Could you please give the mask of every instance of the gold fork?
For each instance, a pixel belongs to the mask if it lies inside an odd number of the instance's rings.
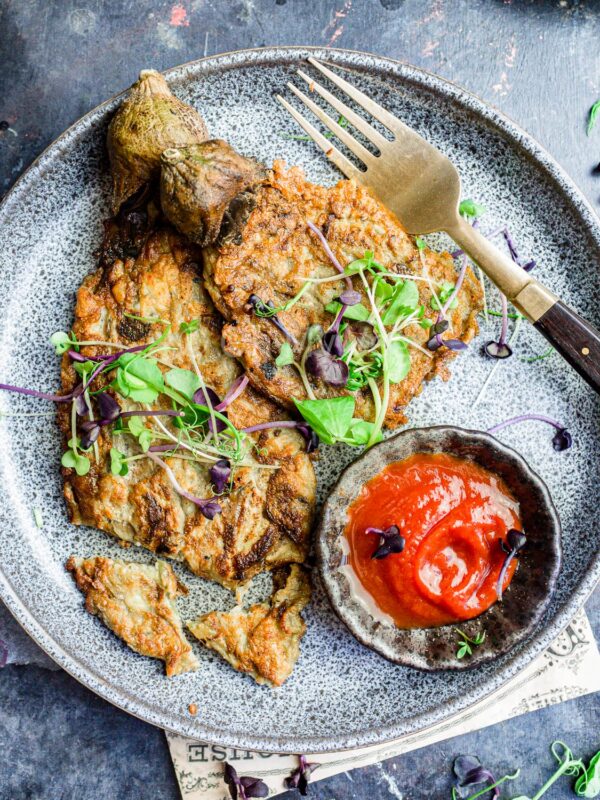
[[[335,165],[347,176],[371,188],[383,203],[395,213],[407,231],[414,235],[445,231],[487,275],[514,306],[529,320],[596,391],[600,393],[600,333],[482,235],[459,214],[459,205],[461,190],[459,173],[450,160],[435,147],[381,106],[314,58],[308,58],[310,63],[394,135],[390,141],[363,118],[302,70],[297,73],[309,86],[310,92],[316,92],[377,148],[379,154],[374,154],[353,137],[347,128],[341,126],[309,97],[290,82],[288,87],[366,167],[364,171],[358,168],[284,98],[277,94],[279,101]]]

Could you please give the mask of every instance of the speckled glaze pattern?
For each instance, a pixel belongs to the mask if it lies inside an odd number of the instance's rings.
[[[231,670],[215,655],[194,644],[201,662],[200,671],[166,681],[159,663],[133,654],[82,607],[82,599],[63,567],[66,556],[100,554],[148,560],[148,554],[134,549],[124,552],[103,533],[68,524],[59,477],[60,441],[52,417],[8,417],[0,420],[0,467],[4,495],[0,510],[0,594],[24,627],[59,664],[100,695],[152,723],[200,739],[259,750],[281,752],[326,751],[384,741],[441,721],[497,689],[555,637],[588,595],[600,573],[597,517],[600,498],[597,470],[598,399],[557,356],[531,363],[520,360],[543,352],[547,347],[535,330],[524,326],[515,347],[518,354],[497,367],[482,401],[474,402],[492,366],[475,343],[454,365],[452,382],[433,381],[410,407],[411,425],[449,424],[480,430],[526,409],[556,416],[574,432],[575,444],[569,452],[554,454],[549,429],[534,422],[503,431],[501,439],[516,447],[548,485],[563,522],[563,567],[552,599],[536,632],[507,655],[462,674],[426,673],[393,664],[358,643],[332,611],[321,588],[307,611],[308,630],[294,675],[282,688],[274,692]],[[167,75],[176,94],[202,111],[212,135],[224,137],[243,153],[271,162],[277,156],[302,166],[312,180],[331,182],[339,177],[313,145],[283,136],[298,131],[274,99],[310,53],[350,71],[350,79],[429,138],[456,162],[463,176],[464,192],[488,207],[484,230],[508,222],[524,255],[536,257],[538,276],[597,326],[600,298],[596,267],[600,260],[600,228],[596,217],[572,183],[536,143],[504,117],[459,88],[401,63],[365,54],[324,49],[270,48],[212,57],[171,70]],[[74,291],[95,262],[93,257],[108,210],[108,175],[104,144],[105,127],[120,98],[115,98],[84,117],[55,142],[21,178],[0,208],[1,314],[0,381],[51,389],[58,385],[59,365],[47,341],[52,332],[70,325]],[[176,570],[192,590],[179,606],[184,617],[234,604],[230,594]],[[342,446],[324,450],[317,466],[322,498],[356,453]],[[46,411],[44,403],[6,394],[0,397],[1,411]],[[42,508],[44,527],[36,529],[31,509]],[[493,319],[478,341],[489,339],[498,322]],[[191,701],[199,707],[195,718],[186,711]],[[498,304],[492,289],[489,302]]]
[[[550,601],[559,572],[561,557],[561,527],[559,517],[545,484],[529,467],[521,456],[486,433],[445,426],[407,429],[370,449],[345,469],[323,506],[315,542],[321,579],[333,608],[357,639],[393,662],[422,670],[471,670],[510,651],[534,631]],[[500,476],[518,502],[523,529],[527,534],[527,546],[520,555],[519,566],[501,603],[496,603],[482,615],[459,626],[470,637],[485,631],[485,639],[468,658],[456,659],[457,637],[455,625],[448,625],[430,629],[401,630],[373,616],[357,598],[350,585],[345,567],[346,557],[344,530],[348,522],[348,509],[360,493],[361,487],[390,464],[403,460],[416,453],[443,453],[472,461]]]

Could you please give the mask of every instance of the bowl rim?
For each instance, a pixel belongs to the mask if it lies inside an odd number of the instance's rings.
[[[526,642],[537,630],[554,592],[562,562],[562,527],[559,514],[546,483],[518,451],[502,442],[488,432],[454,425],[433,425],[429,426],[408,427],[378,443],[364,452],[341,472],[334,486],[322,506],[319,522],[315,531],[315,549],[319,576],[332,610],[359,642],[391,662],[424,672],[450,672],[471,670],[505,655]],[[340,545],[344,528],[332,529],[335,524],[329,517],[330,507],[338,501],[340,493],[344,494],[343,502],[347,509],[352,504],[367,481],[371,480],[386,467],[421,452],[422,442],[428,438],[441,439],[450,435],[458,436],[461,441],[476,443],[501,456],[520,471],[524,479],[524,491],[537,490],[542,498],[545,510],[550,521],[549,542],[553,557],[553,565],[545,580],[545,593],[530,619],[500,646],[493,649],[475,650],[470,658],[437,665],[416,662],[413,653],[402,650],[393,651],[392,646],[377,639],[377,631],[369,630],[361,621],[357,610],[361,607],[359,601],[345,595],[344,588],[348,588],[348,579],[339,569],[330,567],[330,559],[342,554]],[[495,604],[474,619],[442,626],[412,629],[420,632],[427,631],[435,632],[482,621]],[[415,436],[416,440],[410,454],[393,458],[394,445],[399,439]],[[383,452],[383,458],[366,478],[362,473],[365,463],[374,460]],[[458,456],[479,463],[476,457]],[[360,475],[360,481],[355,478],[357,471]]]

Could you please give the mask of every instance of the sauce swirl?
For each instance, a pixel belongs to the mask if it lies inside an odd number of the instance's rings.
[[[432,627],[466,620],[480,615],[497,600],[496,586],[506,554],[501,546],[510,528],[521,530],[518,504],[500,478],[472,461],[444,454],[415,454],[404,460],[390,464],[364,486],[349,510],[349,520],[344,533],[349,547],[349,563],[365,591],[371,596],[378,608],[401,628]],[[377,536],[366,533],[367,528],[389,529],[394,524],[406,542],[403,551],[378,559],[372,558],[379,545]],[[509,585],[517,565],[514,559],[507,569],[503,590]]]

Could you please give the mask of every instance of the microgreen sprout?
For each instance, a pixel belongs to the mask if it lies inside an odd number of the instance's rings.
[[[457,779],[456,783],[452,788],[452,800],[473,800],[491,792],[491,800],[499,797],[499,786],[508,780],[515,780],[519,775],[521,770],[517,769],[512,775],[505,775],[497,781],[491,771],[483,767],[480,761],[476,756],[464,755],[456,758],[453,765],[453,770]],[[485,784],[482,789],[476,788]]]
[[[250,798],[263,798],[268,797],[269,793],[268,786],[260,779],[248,776],[239,776],[236,770],[229,762],[225,762],[224,769],[224,780],[228,787],[232,800],[250,800]]]
[[[296,337],[284,326],[277,315],[275,307],[271,300],[265,304],[257,294],[251,294],[248,299],[248,303],[256,315],[262,317],[269,319],[275,326],[292,344],[298,344]]]
[[[385,529],[381,529],[373,527],[366,527],[365,534],[376,534],[379,538],[379,543],[370,558],[380,560],[392,554],[398,553],[402,552],[405,546],[405,540],[400,534],[399,529],[396,525],[392,525]]]
[[[43,526],[43,518],[41,509],[38,507],[33,507],[33,516],[36,527],[40,530]]]
[[[297,768],[293,770],[290,776],[284,780],[284,784],[287,789],[297,789],[302,796],[307,796],[308,792],[308,785],[310,781],[311,775],[314,770],[321,766],[319,763],[309,763],[304,755],[298,755],[299,763]]]
[[[186,335],[195,332],[199,329],[200,322],[197,318],[188,322],[183,322],[180,324],[179,331],[182,335]]]
[[[310,281],[306,281],[296,295],[282,305],[276,306],[272,304],[254,304],[254,312],[257,317],[270,318],[275,316],[280,313],[288,311],[299,301],[311,285]]]
[[[588,136],[590,135],[595,126],[598,116],[600,113],[600,98],[592,105],[588,113],[588,117],[587,128],[586,132]]]
[[[466,218],[477,219],[483,215],[486,210],[484,206],[470,199],[463,199],[459,205],[459,213]]]
[[[555,428],[556,432],[552,439],[552,444],[555,451],[559,452],[571,448],[573,441],[570,432],[559,422],[549,417],[539,414],[528,413],[508,419],[493,426],[486,431],[489,433],[494,434],[514,424],[526,421],[540,421],[550,425]]]
[[[471,656],[473,653],[473,647],[479,646],[485,641],[486,635],[485,631],[478,632],[474,637],[470,637],[460,629],[455,628],[459,638],[458,648],[456,654],[456,659],[461,659],[467,656]]]
[[[521,531],[514,529],[510,529],[507,533],[506,542],[502,541],[501,544],[503,551],[507,554],[498,577],[496,590],[498,603],[502,600],[503,592],[503,585],[508,568],[510,564],[526,544],[527,540],[525,534]]]

